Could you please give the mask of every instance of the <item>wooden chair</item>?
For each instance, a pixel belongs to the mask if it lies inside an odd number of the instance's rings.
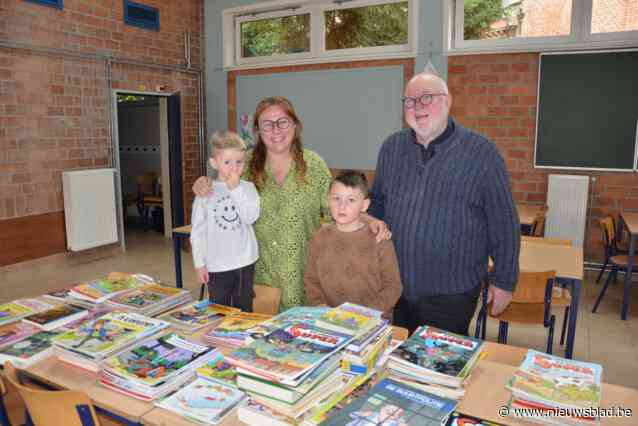
[[[487,304],[487,285],[483,289],[482,306],[477,321],[477,336],[480,328],[483,339],[485,338],[486,325],[488,316],[499,320],[499,328],[498,343],[507,344],[508,327],[510,322],[526,324],[541,324],[548,329],[547,353],[552,353],[554,332],[555,316],[551,314],[551,309],[556,293],[554,289],[555,271],[544,271],[540,272],[521,272],[511,303],[500,315],[493,316],[490,311],[492,306]]]
[[[10,362],[6,362],[4,368],[4,375],[11,384],[15,386],[26,405],[31,422],[26,424],[33,424],[39,426],[56,425],[75,426],[99,426],[99,422],[91,401],[85,393],[81,392],[68,390],[62,391],[53,391],[30,388],[22,384],[18,372]]]
[[[137,205],[140,215],[145,223],[148,224],[150,219],[149,218],[150,209],[156,207],[163,207],[163,197],[157,185],[158,174],[155,172],[146,172],[136,178],[137,190]]]
[[[567,239],[563,239],[551,237],[539,237],[525,236],[521,236],[521,241],[532,243],[548,244],[557,245],[565,245],[572,246],[572,241]]]
[[[530,236],[537,237],[544,237],[544,232],[546,213],[545,209],[537,214],[533,222],[531,227]]]
[[[264,285],[254,284],[255,297],[253,300],[253,312],[258,313],[275,315],[275,314],[279,313],[279,307],[281,299],[281,289]],[[207,288],[207,284],[201,284],[199,300],[203,300]]]

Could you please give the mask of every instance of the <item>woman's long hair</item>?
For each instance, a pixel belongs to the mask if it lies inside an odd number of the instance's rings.
[[[263,189],[265,181],[264,173],[267,154],[267,150],[259,131],[259,119],[262,113],[268,108],[272,106],[277,105],[281,107],[293,121],[295,125],[295,133],[290,147],[297,172],[297,178],[300,183],[305,183],[306,163],[303,156],[303,150],[302,135],[303,125],[296,114],[294,109],[290,101],[282,97],[269,97],[260,101],[256,108],[253,123],[253,131],[256,138],[256,142],[250,164],[250,172],[253,182],[259,191]]]

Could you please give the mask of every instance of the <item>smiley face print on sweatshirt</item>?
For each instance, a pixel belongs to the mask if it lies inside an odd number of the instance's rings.
[[[241,222],[237,206],[235,204],[229,195],[225,195],[217,200],[214,206],[213,211],[215,222],[218,227],[224,230],[235,230],[239,229]]]

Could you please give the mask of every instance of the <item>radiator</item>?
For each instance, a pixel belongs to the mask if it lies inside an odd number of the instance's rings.
[[[546,221],[545,236],[571,240],[573,245],[582,247],[584,242],[587,217],[587,213],[589,176],[562,175],[549,175],[547,203],[548,209]]]
[[[115,187],[115,169],[93,169],[87,170],[62,172],[67,248],[72,251],[79,251],[112,243],[118,242],[117,229]]]

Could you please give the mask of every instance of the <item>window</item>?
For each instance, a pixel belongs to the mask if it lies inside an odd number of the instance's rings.
[[[416,15],[414,0],[347,0],[321,3],[307,0],[303,3],[287,3],[292,0],[279,0],[248,7],[235,8],[224,11],[224,21],[225,35],[232,31],[234,37],[225,37],[225,67],[232,67],[266,63],[277,64],[307,62],[318,62],[336,58],[351,59],[362,57],[370,58],[411,56],[415,54],[415,26],[411,21]]]
[[[638,40],[638,8],[635,0],[449,0],[448,12],[451,18],[447,20],[450,24],[449,50],[469,51],[467,50],[486,51],[494,50],[505,51],[509,48],[513,50],[534,50],[539,51],[566,48],[596,48],[605,47],[606,42],[615,41],[617,46],[629,46]]]
[[[160,23],[159,18],[159,9],[149,6],[124,0],[124,22],[129,25],[136,26],[141,28],[159,31],[159,27]]]
[[[27,2],[34,3],[46,6],[57,8],[62,10],[63,8],[63,0],[26,0]]]

